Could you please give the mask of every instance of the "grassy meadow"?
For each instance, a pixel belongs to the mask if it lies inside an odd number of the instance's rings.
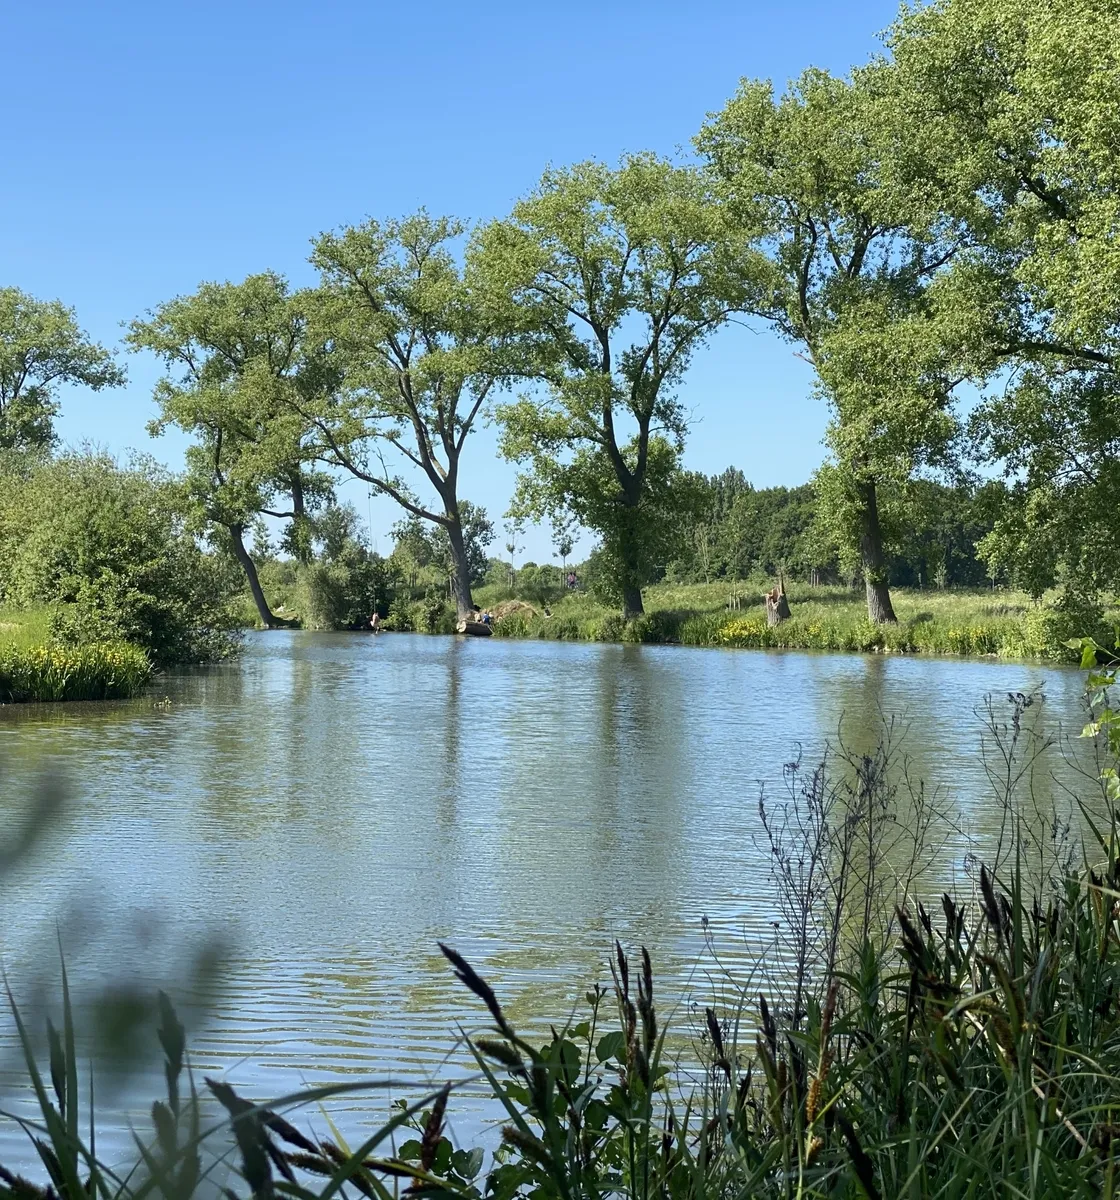
[[[862,652],[922,653],[1076,660],[1064,643],[1075,636],[1102,635],[1110,620],[1120,616],[1116,607],[1103,612],[1065,607],[1049,596],[1037,603],[1024,593],[1004,590],[895,589],[892,594],[898,625],[876,626],[868,622],[862,589],[792,583],[787,591],[793,617],[776,627],[767,627],[763,596],[770,582],[723,582],[706,584],[656,584],[643,591],[645,614],[629,622],[584,592],[568,593],[547,602],[549,616],[540,597],[518,597],[524,604],[510,611],[510,592],[488,587],[476,592],[477,603],[498,613],[495,630],[499,636],[576,640],[655,642],[747,648],[786,648]]]

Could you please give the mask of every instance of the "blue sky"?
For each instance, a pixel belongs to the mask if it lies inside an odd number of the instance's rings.
[[[308,243],[315,233],[372,216],[399,215],[423,206],[474,220],[503,215],[547,166],[592,157],[613,161],[629,150],[685,150],[706,113],[720,107],[744,75],[785,81],[810,64],[841,71],[866,58],[896,11],[894,0],[772,0],[523,4],[213,2],[40,3],[7,4],[0,22],[5,65],[0,77],[0,150],[8,181],[0,191],[0,282],[73,305],[86,330],[116,346],[123,322],[207,279],[234,279],[270,267],[309,283]],[[732,327],[698,354],[681,394],[695,416],[685,463],[708,474],[737,464],[757,486],[803,483],[820,460],[825,413],[811,395],[808,367],[771,334]],[[116,452],[135,447],[177,467],[185,441],[171,434],[153,442],[146,433],[157,363],[128,355],[129,385],[109,393],[65,392],[59,430],[66,443],[92,440]],[[482,432],[464,463],[464,493],[500,519],[512,489],[514,467],[496,460],[493,431]],[[367,514],[382,550],[398,511],[350,486],[343,493]],[[547,532],[529,532],[523,557],[549,556]]]

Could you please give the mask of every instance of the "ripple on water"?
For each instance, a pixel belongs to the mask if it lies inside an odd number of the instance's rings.
[[[198,1070],[226,1073],[253,1097],[371,1075],[425,1081],[463,1073],[469,1062],[454,1046],[457,1026],[480,1023],[479,1006],[452,977],[435,944],[450,940],[492,981],[516,1022],[536,1031],[565,1016],[604,967],[613,938],[653,953],[661,1011],[711,997],[746,975],[774,933],[766,855],[758,843],[758,783],[780,792],[782,765],[802,750],[809,762],[841,728],[853,745],[865,744],[885,712],[915,727],[904,743],[913,774],[940,791],[948,820],[929,886],[944,887],[959,871],[966,843],[950,826],[990,836],[998,815],[984,778],[977,710],[987,694],[1045,689],[1045,726],[1080,728],[1080,675],[1029,665],[930,659],[278,632],[251,636],[239,663],[160,678],[158,692],[173,704],[78,705],[0,713],[0,753],[8,805],[20,804],[44,770],[66,777],[72,799],[68,819],[5,884],[2,954],[14,980],[50,958],[57,913],[77,986],[88,989],[124,970],[157,977],[208,937],[232,947],[210,1010],[190,1042]],[[124,1151],[127,1116],[143,1112],[161,1084],[155,1062],[111,1099],[103,1144]],[[345,1122],[364,1125],[387,1109],[385,1092],[338,1103]],[[0,1081],[14,1083],[12,1029],[0,1031]],[[483,1110],[464,1100],[460,1120],[473,1130]],[[704,917],[721,960],[705,955]],[[1044,770],[1065,769],[1052,751]],[[0,1149],[10,1162],[10,1131]]]

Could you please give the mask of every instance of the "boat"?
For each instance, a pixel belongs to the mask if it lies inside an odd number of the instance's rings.
[[[492,636],[492,626],[488,623],[479,621],[463,620],[458,623],[457,630],[458,633],[471,636],[484,637]]]

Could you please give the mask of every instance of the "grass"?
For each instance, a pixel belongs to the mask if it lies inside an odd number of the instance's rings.
[[[136,695],[151,678],[151,663],[142,649],[124,642],[92,643],[74,646],[60,644],[51,637],[51,611],[47,609],[18,610],[3,606],[0,610],[0,703],[13,703],[125,699]]]
[[[1077,847],[1041,797],[1034,810],[1017,802],[1011,781],[1030,773],[1046,744],[1032,733],[1030,696],[989,711],[990,779],[1002,780],[1003,832],[967,888],[927,909],[920,899],[921,868],[942,819],[920,786],[912,788],[887,736],[873,754],[839,754],[810,770],[791,763],[781,799],[759,795],[759,825],[771,848],[773,901],[780,916],[771,951],[787,965],[777,982],[739,978],[728,1002],[676,1013],[659,994],[651,957],[614,947],[610,987],[588,990],[579,1012],[556,1023],[542,1045],[515,1029],[496,991],[454,948],[441,946],[450,968],[474,998],[484,1027],[463,1035],[475,1076],[397,1103],[395,1116],[357,1146],[296,1127],[300,1106],[311,1120],[323,1098],[376,1083],[308,1090],[260,1104],[221,1080],[196,1081],[187,1066],[185,1032],[166,997],[160,996],[156,1034],[165,1054],[167,1095],[151,1106],[152,1134],[137,1138],[136,1168],[114,1170],[96,1157],[96,1114],[81,1109],[94,1090],[80,1061],[64,971],[61,1031],[48,1026],[49,1071],[42,1070],[24,1014],[10,1001],[39,1118],[25,1129],[50,1188],[0,1166],[0,1193],[11,1200],[187,1200],[204,1195],[328,1200],[335,1195],[390,1200],[402,1191],[465,1200],[713,1200],[855,1198],[1115,1196],[1120,1153],[1120,800],[1106,775],[1087,778],[1079,803],[1088,839]],[[487,1088],[501,1117],[500,1143],[486,1166],[482,1149],[455,1148],[445,1133],[445,1115],[465,1082]],[[695,1034],[691,1074],[676,1069],[666,1049],[673,1021]]]
[[[655,584],[642,593],[647,612],[629,623],[585,593],[565,594],[550,604],[551,617],[545,617],[540,599],[531,601],[535,613],[519,612],[497,622],[495,630],[501,636],[577,640],[664,642],[710,646],[947,654],[1017,658],[1076,659],[1064,643],[1074,636],[1102,634],[1100,614],[1089,611],[1066,611],[1055,605],[1055,597],[1038,604],[1024,593],[985,590],[974,592],[897,589],[893,595],[898,624],[877,627],[868,622],[863,595],[841,587],[792,584],[788,590],[793,617],[779,626],[767,627],[763,604],[764,584],[724,583],[692,585]],[[478,595],[478,603],[493,608],[504,596],[496,589],[482,589]]]
[[[31,646],[44,644],[51,639],[51,626],[52,610],[46,606],[32,609],[19,609],[6,605],[0,605],[0,649],[10,647],[26,648]]]

